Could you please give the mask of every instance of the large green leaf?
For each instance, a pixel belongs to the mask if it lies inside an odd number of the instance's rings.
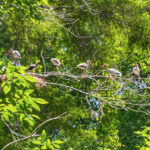
[[[35,102],[41,104],[47,104],[48,102],[43,99],[39,98],[34,99]]]
[[[5,85],[3,89],[4,93],[7,94],[10,92],[11,88],[10,86],[6,85]]]
[[[38,111],[40,111],[40,108],[38,104],[37,104],[32,100],[31,99],[30,103],[33,108]]]

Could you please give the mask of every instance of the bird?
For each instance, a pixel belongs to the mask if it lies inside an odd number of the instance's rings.
[[[91,60],[87,60],[87,63],[84,63],[78,64],[76,68],[78,68],[84,71],[85,73],[88,68],[90,64],[91,65],[92,65],[92,61]]]
[[[140,70],[138,65],[137,63],[135,67],[133,67],[133,74],[138,77],[139,81],[140,79]]]
[[[59,72],[59,68],[57,68],[61,66],[61,62],[56,58],[51,58],[51,61],[54,66],[56,66],[58,72]]]
[[[32,71],[37,69],[37,65],[39,64],[38,60],[35,64],[31,64],[25,71]]]
[[[51,61],[53,65],[58,67],[61,66],[61,62],[56,58],[51,58]]]
[[[121,72],[120,72],[113,68],[107,69],[107,64],[105,64],[101,66],[105,66],[107,71],[109,72],[111,80],[112,79],[116,79],[117,76],[121,77],[122,76]],[[113,77],[112,78],[112,76],[113,76]]]
[[[12,64],[19,67],[21,66],[20,63],[21,55],[19,51],[18,50],[14,50],[11,48],[10,50],[9,48],[7,55],[6,53],[6,57],[10,55],[10,56],[12,60]]]

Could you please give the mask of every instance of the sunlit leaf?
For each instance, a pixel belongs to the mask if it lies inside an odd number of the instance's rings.
[[[6,85],[5,85],[3,89],[4,93],[7,94],[8,94],[8,93],[11,89],[11,87]]]
[[[43,99],[39,98],[35,98],[37,99],[34,99],[36,103],[43,104],[47,104],[48,102]]]

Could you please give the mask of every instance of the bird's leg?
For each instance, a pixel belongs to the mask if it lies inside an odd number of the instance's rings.
[[[87,69],[85,69],[84,72],[84,80],[86,77]]]
[[[82,69],[81,71],[81,78],[84,78],[84,69],[82,73]]]
[[[113,76],[112,79],[115,80],[116,78],[116,76]]]
[[[58,73],[60,73],[59,67],[56,67]]]
[[[138,77],[139,82],[141,79],[140,74]]]
[[[111,74],[109,74],[110,79],[113,80],[113,76],[112,78]]]
[[[140,83],[141,79],[140,75],[138,75],[138,86],[140,86]]]

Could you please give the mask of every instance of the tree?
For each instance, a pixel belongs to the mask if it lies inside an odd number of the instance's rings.
[[[1,80],[0,109],[2,125],[0,127],[2,133],[0,139],[4,142],[0,145],[3,148],[12,141],[8,148],[13,149],[14,147],[20,149],[23,147],[30,149],[37,149],[41,148],[46,149],[55,149],[53,148],[70,149],[136,149],[138,136],[134,133],[142,126],[149,126],[149,63],[149,14],[149,1],[145,0],[128,0],[124,1],[116,0],[75,0],[71,3],[69,0],[53,1],[44,0],[34,1],[11,1],[7,0],[0,3],[0,32],[3,37],[0,41],[0,49],[1,67],[6,66],[6,72],[1,71]],[[9,48],[18,49],[22,55],[21,68],[15,67],[10,64],[9,58],[4,58]],[[107,63],[109,68],[113,67],[122,72],[122,77],[119,77],[115,80],[111,80],[107,71],[101,65]],[[78,63],[85,62],[90,59],[94,63],[87,71],[85,75],[80,75],[80,71],[76,67]],[[132,75],[128,76],[137,62],[141,70],[141,81],[139,81]],[[56,57],[62,62],[59,73],[55,68],[49,60]],[[35,73],[23,71],[32,63],[40,62]],[[33,130],[40,126],[39,130],[34,134]],[[5,136],[9,137],[5,142],[4,138]],[[45,120],[50,120],[50,123]],[[139,144],[143,142],[139,141]]]

